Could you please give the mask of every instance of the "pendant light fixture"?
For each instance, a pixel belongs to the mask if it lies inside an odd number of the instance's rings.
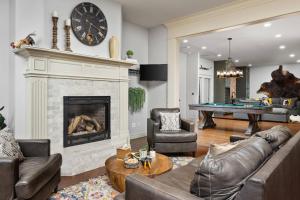
[[[229,46],[229,54],[228,58],[226,62],[225,70],[218,70],[217,73],[217,78],[239,78],[243,77],[243,71],[236,69],[232,60],[231,55],[231,44],[232,38],[228,38]]]

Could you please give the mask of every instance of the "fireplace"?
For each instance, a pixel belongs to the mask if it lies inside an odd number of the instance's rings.
[[[87,143],[99,141],[109,139],[111,138],[110,117],[110,96],[64,96],[64,130],[63,134],[64,140],[64,147],[67,147]]]

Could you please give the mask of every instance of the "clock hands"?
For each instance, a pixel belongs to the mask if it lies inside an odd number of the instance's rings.
[[[98,30],[98,34],[103,38],[104,36],[100,29],[93,24],[94,23],[89,22],[88,18],[87,20],[86,18],[86,22],[90,24],[90,28],[92,26],[96,29]]]

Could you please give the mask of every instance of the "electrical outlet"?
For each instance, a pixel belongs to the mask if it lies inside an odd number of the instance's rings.
[[[135,128],[136,127],[136,123],[132,123],[132,128]]]

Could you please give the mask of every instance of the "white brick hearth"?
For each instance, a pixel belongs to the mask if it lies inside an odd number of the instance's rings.
[[[117,147],[129,142],[128,123],[128,68],[135,64],[134,63],[117,60],[53,50],[37,48],[25,48],[16,51],[15,53],[24,57],[27,61],[26,71],[24,75],[26,79],[26,134],[33,138],[49,138],[51,141],[51,153],[61,153],[63,157],[62,175],[74,175],[103,166],[106,159],[115,153]],[[63,148],[63,96],[111,96],[111,139]]]

